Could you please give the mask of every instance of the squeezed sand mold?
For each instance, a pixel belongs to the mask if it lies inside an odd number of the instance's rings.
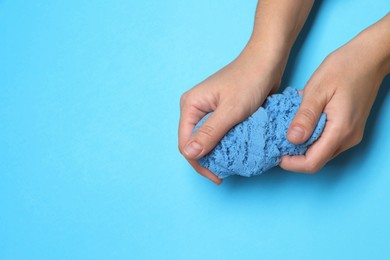
[[[234,127],[225,135],[217,146],[208,154],[199,160],[202,166],[207,168],[221,178],[225,178],[232,175],[238,175],[249,177],[260,174],[273,167],[278,165],[283,155],[300,155],[304,154],[310,145],[320,137],[326,122],[326,115],[322,114],[315,130],[307,142],[297,145],[288,142],[286,135],[289,126],[300,105],[302,98],[294,88],[288,87],[280,94],[275,94],[269,97],[261,107],[247,119]],[[211,113],[209,113],[196,125],[195,132]]]

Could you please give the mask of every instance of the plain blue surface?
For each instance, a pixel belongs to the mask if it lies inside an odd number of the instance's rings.
[[[182,93],[232,60],[244,46],[251,32],[256,1],[114,1],[40,1],[0,0],[0,259],[390,259],[390,137],[390,100],[386,94],[390,81],[388,76],[369,120],[364,140],[360,145],[337,158],[319,173],[313,176],[289,173],[278,169],[256,178],[230,178],[218,187],[196,174],[177,151],[177,128],[179,116],[179,98]],[[386,14],[390,9],[389,0],[331,0],[318,3],[303,32],[294,51],[283,83],[301,88],[326,55],[350,39],[357,33]]]

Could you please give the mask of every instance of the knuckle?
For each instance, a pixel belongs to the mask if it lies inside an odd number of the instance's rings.
[[[235,122],[241,121],[241,119],[246,118],[250,112],[245,107],[241,106],[233,106],[231,110],[229,114],[228,112],[228,117],[229,117]]]
[[[359,131],[353,136],[352,141],[354,146],[360,144],[363,138],[363,132],[361,131]]]
[[[194,169],[197,173],[198,174],[204,177],[206,177],[199,168],[194,168]]]
[[[237,99],[233,99],[226,103],[221,105],[227,116],[232,120],[238,122],[245,118],[247,118],[251,113],[251,109],[249,105],[248,107],[248,102],[244,100]]]
[[[361,143],[363,139],[364,135],[363,132],[360,132],[357,137],[357,144]]]
[[[320,164],[316,162],[308,162],[305,167],[305,172],[311,174],[313,174],[317,172],[322,168]]]
[[[310,124],[311,125],[315,125],[317,120],[317,116],[316,115],[312,110],[307,108],[304,108],[300,110],[299,114],[300,122],[304,125]]]
[[[178,147],[179,152],[183,155],[184,155],[183,147],[179,144]]]
[[[216,128],[208,124],[205,124],[203,125],[198,129],[197,134],[204,136],[211,139],[214,137],[215,129]]]
[[[188,102],[189,96],[190,95],[189,92],[186,92],[182,94],[180,98],[180,107],[181,107],[185,106]]]

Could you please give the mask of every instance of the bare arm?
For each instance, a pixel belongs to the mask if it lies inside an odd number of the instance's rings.
[[[295,41],[305,22],[314,3],[314,0],[297,0],[293,1],[289,0],[259,0],[256,11],[254,27],[248,46],[249,47],[253,46],[255,52],[264,55],[265,51],[277,59],[286,61],[290,51]]]

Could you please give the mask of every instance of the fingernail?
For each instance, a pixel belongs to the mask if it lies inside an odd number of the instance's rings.
[[[305,131],[300,127],[295,127],[297,126],[293,127],[289,132],[289,135],[295,138],[296,139],[300,140],[304,138]]]
[[[195,142],[191,142],[191,143],[187,145],[184,149],[184,151],[187,155],[188,157],[193,158],[197,157],[200,154],[203,149],[201,145]]]

